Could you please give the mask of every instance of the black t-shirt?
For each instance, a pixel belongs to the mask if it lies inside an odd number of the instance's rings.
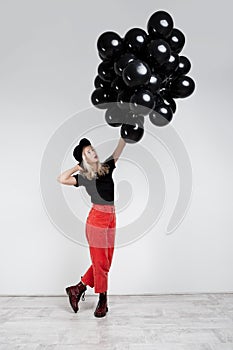
[[[114,203],[114,183],[112,177],[112,173],[115,168],[116,168],[115,163],[113,156],[109,156],[104,162],[104,163],[109,165],[109,173],[101,176],[100,177],[97,173],[97,177],[91,180],[88,179],[81,174],[71,175],[76,178],[76,184],[73,186],[78,187],[83,186],[85,187],[87,192],[91,197],[91,202],[96,204],[113,205]]]

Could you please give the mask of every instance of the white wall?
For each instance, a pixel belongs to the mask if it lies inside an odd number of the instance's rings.
[[[60,125],[72,115],[91,106],[90,97],[93,87],[93,81],[99,61],[96,48],[96,38],[104,31],[113,30],[122,35],[133,26],[145,28],[149,15],[162,8],[172,14],[176,25],[186,34],[186,44],[182,53],[192,60],[193,65],[190,74],[197,84],[195,93],[189,98],[178,102],[178,111],[173,120],[173,126],[182,139],[192,163],[194,189],[192,201],[184,220],[174,233],[167,236],[164,231],[171,213],[166,209],[155,227],[140,239],[123,247],[116,248],[109,277],[109,294],[172,293],[201,292],[233,292],[232,217],[232,181],[233,171],[231,150],[233,146],[232,129],[232,67],[231,22],[232,4],[227,0],[219,2],[205,1],[143,1],[101,1],[23,1],[2,2],[0,10],[0,59],[1,185],[0,295],[63,295],[65,286],[78,282],[90,263],[88,248],[75,243],[60,233],[50,220],[43,206],[40,191],[40,173],[42,157],[49,140]],[[125,174],[132,178],[133,172],[124,160],[131,152],[133,146],[125,149],[115,171],[117,207],[121,207],[123,195],[120,185]],[[164,165],[164,173],[170,193],[170,210],[177,199],[171,189],[178,186],[177,175],[168,158]],[[133,208],[140,208],[143,202],[137,195],[137,187],[133,187]],[[73,198],[79,194],[74,186],[64,189]],[[119,211],[118,226],[124,225],[124,216],[129,214]],[[102,136],[96,133],[94,141],[99,142]],[[71,156],[68,167],[73,167],[75,163]],[[118,138],[119,129],[110,131]],[[109,153],[102,151],[102,158]],[[131,219],[134,219],[131,206]],[[89,287],[88,293],[94,293]],[[147,139],[145,134],[142,143]]]

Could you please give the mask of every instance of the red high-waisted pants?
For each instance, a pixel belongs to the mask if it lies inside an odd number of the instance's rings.
[[[95,293],[101,293],[107,291],[108,287],[108,273],[110,269],[111,264],[114,250],[114,246],[116,229],[116,224],[115,205],[109,205],[95,204],[93,203],[90,211],[87,218],[86,223],[85,230],[86,236],[89,246],[91,260],[92,264],[86,272],[81,279],[85,284],[95,288]]]

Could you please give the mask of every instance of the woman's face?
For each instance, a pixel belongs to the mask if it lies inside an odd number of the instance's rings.
[[[99,159],[94,147],[91,145],[87,146],[86,146],[84,150],[84,153],[87,159],[88,163],[94,163],[98,161]]]

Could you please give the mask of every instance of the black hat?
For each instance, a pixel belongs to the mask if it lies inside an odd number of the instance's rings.
[[[91,145],[91,143],[88,139],[84,138],[82,139],[81,139],[78,145],[74,148],[73,153],[74,158],[80,163],[81,163],[83,159],[82,156],[82,152],[84,147],[90,145]]]

